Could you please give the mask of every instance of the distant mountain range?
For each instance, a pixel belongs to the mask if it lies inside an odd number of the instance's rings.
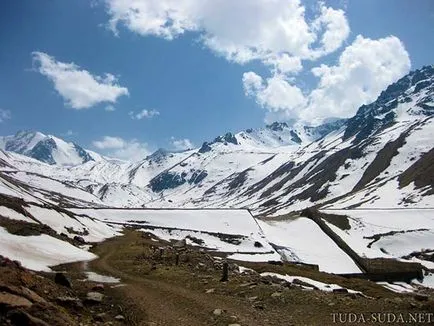
[[[388,87],[374,102],[360,107],[355,116],[347,120],[337,120],[315,127],[276,122],[259,129],[248,129],[235,134],[227,133],[203,144],[198,148],[180,152],[172,152],[161,149],[139,162],[121,162],[108,159],[77,144],[37,132],[21,131],[13,136],[0,137],[0,192],[18,197],[60,203],[64,205],[87,206],[91,205],[133,207],[248,207],[258,214],[273,214],[277,215],[315,205],[332,208],[362,207],[367,208],[434,207],[434,124],[434,66],[426,66],[407,75]]]

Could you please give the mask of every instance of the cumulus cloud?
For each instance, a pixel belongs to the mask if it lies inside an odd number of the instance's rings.
[[[154,109],[149,110],[145,109],[137,113],[135,113],[132,111],[129,112],[129,116],[134,120],[141,120],[145,118],[149,118],[149,119],[154,117],[160,115],[160,112]]]
[[[322,65],[312,69],[312,73],[319,78],[318,88],[312,91],[309,96],[309,104],[300,115],[308,121],[315,118],[319,119],[331,116],[350,117],[362,105],[374,101],[385,88],[409,72],[411,65],[409,56],[402,42],[397,38],[392,36],[376,40],[365,38],[359,35],[352,44],[345,49],[341,55],[337,65],[333,66]]]
[[[308,12],[300,0],[121,0],[105,0],[107,11],[110,17],[110,27],[116,34],[120,25],[142,36],[151,35],[171,40],[188,32],[194,32],[205,46],[228,60],[242,64],[256,60],[260,61],[269,69],[270,75],[263,77],[252,71],[243,74],[243,82],[245,94],[255,99],[258,104],[266,109],[268,119],[292,119],[296,118],[311,122],[318,122],[327,117],[348,117],[355,113],[359,106],[375,99],[383,89],[409,71],[410,65],[409,56],[400,40],[392,36],[375,40],[359,36],[344,49],[335,65],[318,65],[310,71],[318,80],[317,86],[302,90],[300,81],[296,79],[302,70],[304,60],[315,61],[341,48],[350,36],[350,27],[344,10],[329,7],[322,0]]]
[[[146,143],[142,143],[136,139],[126,140],[122,138],[118,137],[108,136],[104,136],[101,140],[97,140],[92,142],[93,146],[99,149],[104,151],[105,155],[116,158],[124,160],[137,161],[145,158],[150,152]]]
[[[112,105],[108,105],[103,109],[107,112],[113,112],[117,109]]]
[[[56,90],[64,99],[67,105],[75,109],[86,109],[101,103],[106,102],[115,103],[120,96],[129,95],[127,88],[119,85],[117,79],[114,75],[107,73],[103,76],[95,75],[73,63],[66,63],[58,61],[53,57],[43,52],[33,52],[33,62],[37,71],[52,81]]]
[[[186,150],[191,149],[195,147],[193,143],[188,139],[177,139],[173,137],[171,137],[171,146],[176,150]]]
[[[1,123],[7,120],[11,119],[11,114],[10,110],[8,110],[0,109],[0,123]]]
[[[305,8],[299,0],[236,0],[126,0],[106,0],[107,11],[110,16],[109,26],[117,34],[117,27],[122,24],[130,30],[143,36],[152,35],[170,40],[187,32],[196,32],[200,34],[200,38],[205,45],[217,53],[232,61],[244,63],[254,60],[269,62],[270,58],[280,58],[285,54],[290,58],[313,59],[336,50],[344,41],[348,37],[349,31],[347,20],[343,11],[327,7],[321,2],[314,18],[308,20],[305,16]]]
[[[376,40],[365,38],[359,35],[352,44],[347,47],[340,56],[337,64],[333,66],[321,65],[312,69],[312,73],[319,79],[317,87],[305,94],[289,80],[276,75],[264,81],[261,77],[252,72],[244,74],[243,82],[246,94],[255,98],[257,102],[271,113],[279,113],[279,117],[293,118],[297,117],[303,120],[318,123],[328,117],[351,117],[361,105],[374,101],[387,86],[409,72],[411,64],[409,56],[402,42],[397,38],[392,36]]]
[[[292,57],[285,53],[277,56],[271,56],[264,62],[269,66],[271,66],[273,73],[278,74],[285,74],[296,73],[300,72],[303,68],[302,63],[300,58],[296,57]]]
[[[122,148],[126,145],[126,141],[119,137],[105,136],[101,139],[103,140],[93,141],[93,143],[92,143],[96,148],[101,149],[117,149]]]
[[[276,113],[278,112],[283,113],[289,118],[294,118],[298,110],[306,105],[306,99],[300,89],[296,86],[292,84],[290,80],[283,75],[275,75],[265,81],[260,76],[253,72],[248,72],[243,75],[243,82],[246,95],[250,96],[254,96],[258,104],[264,107],[270,111]]]
[[[322,46],[312,52],[311,55],[313,58],[317,58],[323,55],[331,53],[337,50],[347,38],[349,36],[350,30],[349,25],[343,10],[336,10],[326,6],[322,3],[320,6],[321,14],[313,23],[313,30],[322,35],[319,41]]]

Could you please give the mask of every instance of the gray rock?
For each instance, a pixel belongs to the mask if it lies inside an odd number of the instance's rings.
[[[419,301],[427,301],[429,300],[429,296],[422,294],[415,294],[414,298]]]
[[[102,284],[96,284],[96,285],[92,287],[92,291],[99,292],[103,292],[104,290],[104,285]]]
[[[104,322],[106,319],[106,313],[101,313],[97,314],[94,318],[95,322],[96,321]]]
[[[214,315],[218,316],[222,315],[223,311],[222,309],[215,309],[213,312]]]
[[[21,310],[12,310],[14,311],[10,311],[7,315],[7,318],[11,321],[13,325],[19,325],[44,326],[50,326],[46,322],[38,318],[34,317],[27,313]]]
[[[88,292],[86,297],[86,301],[88,302],[95,303],[99,303],[103,301],[104,295],[98,292]]]
[[[70,280],[62,273],[59,272],[55,274],[55,283],[56,283],[63,286],[70,288],[72,287],[71,284]]]
[[[32,306],[32,302],[29,300],[21,296],[16,295],[4,292],[0,292],[0,306],[3,306],[8,308],[11,309],[22,307],[26,308]]]

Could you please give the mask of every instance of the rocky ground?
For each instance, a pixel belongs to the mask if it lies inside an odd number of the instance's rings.
[[[241,263],[243,272],[235,262],[228,262],[228,282],[221,282],[224,263],[220,256],[208,251],[186,246],[181,242],[171,243],[155,239],[150,235],[128,229],[123,236],[107,240],[92,249],[100,258],[87,264],[71,264],[55,268],[64,273],[37,273],[24,269],[20,265],[5,258],[0,259],[0,325],[205,325],[227,326],[246,325],[333,325],[340,322],[332,319],[338,313],[349,313],[367,316],[373,313],[385,313],[404,314],[429,313],[434,311],[434,294],[425,289],[416,294],[396,294],[370,281],[343,278],[335,275],[317,272],[312,268],[287,264],[281,265],[258,263]],[[342,290],[331,292],[322,291],[300,280],[294,280],[290,283],[268,276],[261,276],[261,272],[271,272],[308,278],[362,292],[358,294]],[[86,280],[84,273],[85,269],[122,279],[120,284],[103,284]],[[360,320],[351,325],[371,325]]]

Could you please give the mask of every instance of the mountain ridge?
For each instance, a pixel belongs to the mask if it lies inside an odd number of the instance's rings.
[[[326,205],[340,207],[379,207],[425,207],[432,202],[433,182],[421,181],[421,175],[427,180],[431,180],[429,165],[432,160],[430,153],[432,149],[434,104],[434,66],[426,66],[409,74],[386,88],[374,102],[362,106],[351,119],[330,121],[317,127],[304,126],[296,123],[275,122],[262,128],[224,134],[198,148],[177,152],[160,149],[137,162],[124,162],[107,159],[72,143],[65,142],[55,137],[35,132],[31,134],[17,133],[19,141],[7,145],[7,137],[1,138],[0,145],[34,158],[39,158],[42,162],[28,161],[16,155],[3,156],[4,164],[24,173],[37,173],[69,184],[91,194],[100,202],[121,207],[248,207],[258,214],[279,214],[315,205]],[[56,147],[62,149],[63,153],[73,152],[74,159],[58,161],[59,155],[54,155]],[[385,194],[387,188],[396,198],[388,203]],[[26,175],[20,174],[21,181],[26,182]]]

